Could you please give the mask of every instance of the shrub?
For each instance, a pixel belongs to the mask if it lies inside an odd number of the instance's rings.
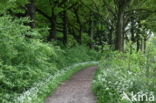
[[[22,25],[27,22],[27,19],[16,19],[9,16],[3,16],[1,17],[0,18],[0,25],[1,29],[0,34],[0,42],[1,40],[0,47],[1,47],[0,52],[0,61],[1,59],[0,68],[0,72],[1,76],[0,80],[1,86],[0,84],[0,89],[2,92],[0,95],[2,95],[0,101],[5,100],[5,98],[7,98],[6,100],[8,100],[12,98],[12,96],[17,95],[17,94],[22,92],[30,87],[35,81],[47,76],[50,72],[51,74],[55,72],[55,65],[50,61],[50,57],[56,56],[55,55],[54,48],[48,44],[44,43],[43,43],[39,40],[30,38],[30,39],[25,36],[29,35],[34,34],[38,32],[32,30],[27,26]]]
[[[87,48],[83,46],[79,46],[72,48],[64,49],[64,50],[58,47],[54,46],[50,43],[46,43],[39,39],[40,35],[38,31],[30,28],[30,27],[24,24],[28,24],[29,20],[26,18],[19,19],[8,16],[3,16],[1,17],[0,18],[0,49],[0,81],[0,103],[7,103],[12,102],[14,98],[18,96],[22,93],[26,91],[31,88],[33,84],[38,82],[42,80],[43,78],[47,78],[49,75],[53,75],[64,67],[68,66],[75,63],[89,61],[94,60],[98,57],[96,52]]]
[[[126,93],[129,97],[132,92],[137,93],[141,92],[146,93],[146,92],[151,93],[151,92],[156,93],[156,89],[154,85],[155,81],[154,77],[152,75],[154,70],[150,69],[149,74],[151,76],[147,76],[147,61],[146,63],[147,59],[146,56],[142,53],[136,53],[132,54],[124,53],[126,54],[115,52],[110,51],[108,55],[106,53],[105,56],[101,59],[99,67],[101,67],[100,68],[96,74],[96,76],[93,82],[93,87],[94,91],[96,94],[98,99],[98,103],[132,103],[132,101],[127,100],[122,98],[123,97],[123,93]],[[145,101],[141,102],[143,103],[148,103]],[[133,102],[134,103],[141,103],[139,102]]]

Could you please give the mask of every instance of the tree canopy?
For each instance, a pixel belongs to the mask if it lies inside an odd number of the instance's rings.
[[[98,49],[103,48],[103,45],[108,44],[115,50],[124,51],[126,43],[130,41],[134,44],[137,44],[136,49],[139,50],[141,49],[140,45],[144,45],[140,42],[145,42],[152,33],[155,32],[155,20],[156,6],[155,8],[156,0],[108,0],[110,1],[104,0],[47,0],[41,1],[39,0],[1,0],[1,6],[0,11],[2,15],[7,14],[12,15],[19,18],[24,17],[29,17],[31,21],[29,24],[32,28],[49,28],[45,29],[45,33],[42,38],[47,41],[51,41],[54,40],[59,41],[66,45],[69,43],[70,38],[74,38],[75,42],[71,41],[70,42],[81,44],[84,43],[91,47]]]

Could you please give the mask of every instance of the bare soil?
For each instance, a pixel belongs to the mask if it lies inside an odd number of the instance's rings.
[[[90,67],[88,68],[83,70],[77,73],[73,76],[72,77],[72,78],[61,85],[52,96],[49,96],[45,103],[96,103],[96,99],[93,93],[92,92],[91,86],[92,82],[93,76],[97,68],[98,67]]]

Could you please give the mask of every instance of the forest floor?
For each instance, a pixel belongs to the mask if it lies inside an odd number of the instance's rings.
[[[92,88],[91,87],[94,74],[97,68],[98,67],[90,67],[88,68],[83,70],[79,72],[72,76],[72,78],[71,78],[67,81],[62,84],[56,91],[53,95],[48,97],[48,100],[47,98],[46,103],[96,103],[96,98],[92,92]]]

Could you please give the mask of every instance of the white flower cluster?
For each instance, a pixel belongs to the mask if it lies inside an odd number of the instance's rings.
[[[114,89],[118,91],[119,93],[123,93],[123,91],[125,91],[133,86],[133,82],[131,78],[124,77],[127,75],[125,74],[120,74],[120,72],[118,71],[114,71],[113,69],[109,68],[109,69],[101,71],[97,76],[96,80],[94,80],[94,83],[99,84],[101,85],[103,89],[108,91],[109,90]],[[129,75],[128,77],[130,77]]]
[[[42,81],[38,83],[35,83],[33,86],[33,87],[26,91],[14,100],[15,102],[16,103],[32,103],[32,101],[38,98],[38,93],[40,90],[41,89],[45,86],[47,86],[49,82],[54,81],[59,77],[63,75],[67,72],[72,69],[74,69],[79,66],[87,65],[88,63],[88,65],[91,64],[98,64],[98,62],[94,61],[90,61],[88,62],[78,63],[71,66],[65,68],[61,70],[56,73],[54,74],[56,75],[51,75],[47,78],[46,78]]]
[[[107,102],[106,100],[110,101],[114,103],[116,101],[123,101],[121,100],[121,96],[125,91],[129,96],[132,91],[139,92],[141,91],[146,92],[150,92],[151,88],[150,89],[148,85],[147,87],[147,84],[153,87],[154,85],[148,81],[148,79],[143,71],[143,69],[141,72],[131,71],[126,68],[123,69],[119,68],[113,68],[108,66],[108,67],[103,66],[103,67],[101,66],[100,70],[97,74],[95,80],[93,82],[94,90],[97,94],[98,98],[100,98],[100,103]],[[150,79],[152,83],[152,79],[150,77]],[[120,103],[122,102],[118,102],[116,103]]]

